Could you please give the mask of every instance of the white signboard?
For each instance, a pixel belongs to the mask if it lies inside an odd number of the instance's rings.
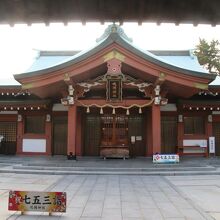
[[[134,144],[135,142],[135,136],[131,136],[131,143]]]
[[[175,154],[157,154],[153,155],[153,163],[179,163],[179,155]]]
[[[209,137],[209,153],[214,154],[215,154],[215,137]]]
[[[0,135],[0,143],[3,141],[4,137],[3,135]]]
[[[23,144],[22,148],[23,152],[30,152],[45,153],[46,151],[46,139],[23,139]]]
[[[142,141],[142,136],[136,136],[136,141]]]
[[[203,147],[207,147],[207,140],[205,139],[187,139],[183,140],[183,146],[194,146]]]

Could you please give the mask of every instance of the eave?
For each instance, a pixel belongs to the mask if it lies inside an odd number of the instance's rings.
[[[50,107],[51,103],[51,101],[49,100],[0,100],[0,110],[33,110],[48,109]]]
[[[192,110],[201,111],[208,110],[212,111],[216,110],[220,110],[220,101],[216,99],[217,100],[213,100],[206,99],[202,100],[178,100],[178,105],[181,109]]]
[[[27,0],[29,1],[21,0],[12,1],[8,0],[0,0],[0,23],[14,24],[19,23],[24,23],[29,24],[42,22],[47,24],[51,22],[61,22],[65,23],[75,21],[84,23],[89,22],[106,22],[113,21],[122,23],[125,22],[137,22],[140,24],[143,22],[155,22],[159,24],[162,22],[172,22],[177,24],[182,23],[192,23],[196,25],[202,23],[215,25],[220,23],[220,19],[219,10],[220,6],[218,0],[207,1],[209,0],[195,1],[159,0],[155,1],[149,0],[122,0],[118,1],[106,0],[102,1],[92,0],[67,0],[63,1],[59,0]]]
[[[56,66],[38,71],[14,75],[15,79],[21,83],[23,89],[30,90],[36,94],[38,93],[38,89],[42,88],[47,89],[48,85],[51,90],[58,90],[65,86],[65,81],[67,77],[69,79],[74,83],[90,78],[95,77],[98,70],[101,74],[105,74],[107,61],[113,59],[119,59],[122,63],[122,70],[126,65],[134,69],[134,74],[137,73],[137,76],[147,80],[149,76],[155,81],[163,75],[166,82],[174,83],[174,87],[179,85],[183,86],[183,91],[187,88],[192,88],[191,92],[185,95],[186,98],[194,94],[199,90],[208,90],[208,84],[215,79],[215,76],[207,73],[193,71],[175,66],[168,63],[149,52],[142,51],[138,49],[126,40],[117,32],[112,32],[92,49],[88,51],[80,53],[74,56],[68,61]],[[40,97],[48,97],[49,93],[47,95],[41,94]],[[137,72],[143,72],[141,76]]]

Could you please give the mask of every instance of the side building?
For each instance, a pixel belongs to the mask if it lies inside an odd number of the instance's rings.
[[[144,51],[135,47],[119,26],[113,24],[108,27],[103,35],[97,42],[96,46],[87,51],[76,52],[72,51],[40,51],[39,56],[27,72],[14,75],[15,80],[20,84],[15,86],[0,85],[0,154],[37,155],[67,155],[68,159],[81,156],[124,157],[151,156],[156,153],[172,154],[176,153],[208,156],[209,146],[209,137],[215,136],[216,155],[220,155],[220,110],[219,95],[220,89],[219,78],[206,72],[199,64],[197,58],[189,51]]]

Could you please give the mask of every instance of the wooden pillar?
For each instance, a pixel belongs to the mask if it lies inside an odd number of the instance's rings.
[[[183,152],[183,147],[184,131],[184,115],[182,114],[178,114],[177,130],[177,144],[176,153],[180,154],[181,156]]]
[[[208,157],[209,153],[209,137],[212,136],[213,136],[213,129],[212,124],[213,126],[212,122],[213,124],[213,116],[211,114],[209,115],[208,115],[207,120],[206,124],[207,123],[206,127],[207,131],[206,129],[207,136],[207,140],[208,144],[206,153],[206,157]]]
[[[152,141],[152,113],[150,108],[148,109],[147,110],[147,120],[146,124],[147,122],[146,127],[146,156],[152,156],[153,152]]]
[[[46,122],[45,129],[46,127],[45,131],[46,139],[46,153],[47,155],[51,155],[52,151],[51,147],[52,131],[52,124],[51,119],[51,114],[47,114],[50,115],[46,117],[50,117],[50,119],[47,121]]]
[[[208,139],[210,136],[213,136],[212,125],[212,120],[213,122],[212,115],[211,114],[207,116],[207,122],[205,123],[207,123],[206,127],[207,131],[206,130],[207,136]]]
[[[178,147],[183,147],[184,129],[184,124],[183,119],[184,121],[184,116],[182,115],[178,115],[178,121],[177,134],[177,143]],[[181,121],[179,118],[182,118]]]
[[[76,137],[76,156],[82,156],[82,115],[80,109],[78,109],[77,114],[77,126],[76,124],[77,129],[75,130],[77,130]]]
[[[22,149],[23,133],[23,127],[24,119],[21,119],[23,120],[17,122],[17,138],[16,142],[17,140],[16,154],[20,154],[22,153]]]
[[[152,113],[151,117],[152,121],[151,120],[152,136],[152,142],[153,154],[157,153],[161,153],[161,118],[160,105],[154,105],[153,103],[152,108]]]
[[[68,159],[75,159],[76,157],[76,127],[77,113],[77,109],[76,105],[72,105],[74,106],[69,106],[68,111],[68,129],[67,146],[67,153]]]

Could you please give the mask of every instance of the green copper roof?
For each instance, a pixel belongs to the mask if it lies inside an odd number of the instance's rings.
[[[210,81],[214,80],[215,76],[207,73],[199,64],[195,56],[193,56],[189,51],[189,56],[179,56],[160,54],[162,55],[156,55],[149,51],[145,51],[137,47],[132,44],[130,39],[126,36],[122,29],[116,24],[113,24],[108,27],[106,31],[94,47],[86,51],[83,51],[71,56],[43,56],[39,57],[35,64],[30,68],[28,72],[14,75],[15,79],[17,80],[28,77],[45,74],[54,71],[62,69],[69,66],[77,63],[88,58],[96,53],[101,50],[115,42],[123,47],[129,51],[143,58],[147,61],[151,62],[159,66],[184,74],[210,79]]]

